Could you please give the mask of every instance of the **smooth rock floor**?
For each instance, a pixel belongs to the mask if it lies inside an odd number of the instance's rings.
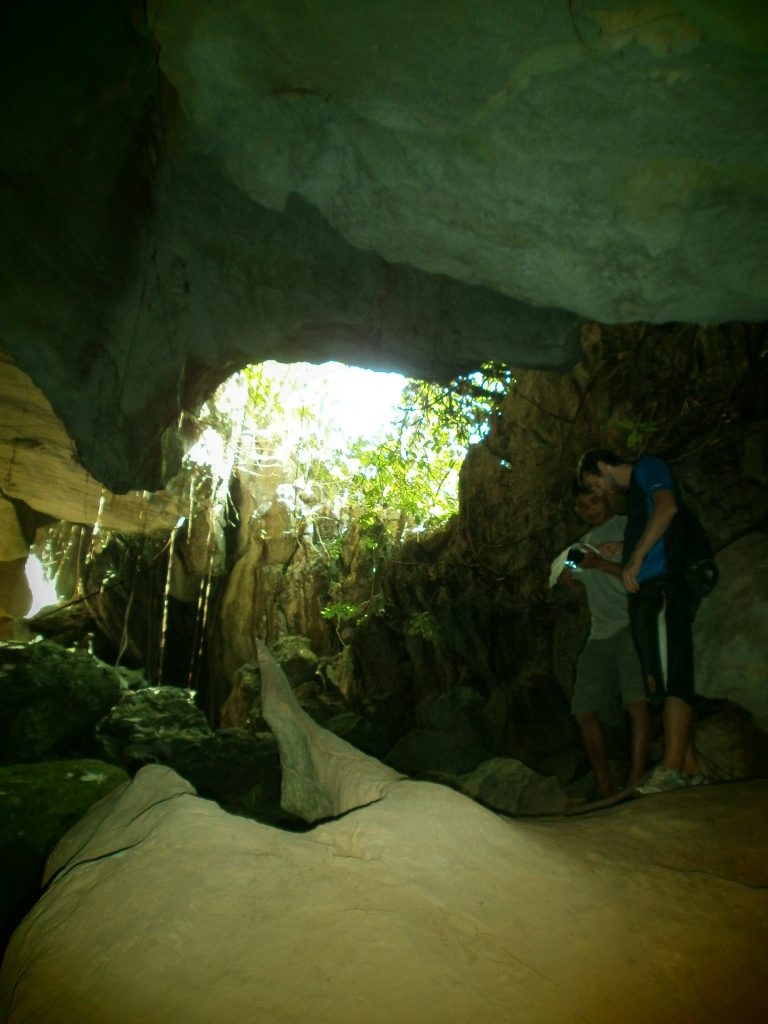
[[[611,1024],[761,1022],[768,1018],[765,967],[768,950],[767,781],[714,786],[651,797],[586,817],[505,821],[449,788],[423,782],[392,781],[380,800],[298,835],[230,815],[196,795],[172,770],[150,765],[128,786],[104,799],[61,841],[48,864],[54,880],[11,941],[0,977],[0,1020],[21,1024],[214,1024],[220,1021],[331,1024],[422,1024],[433,1021],[449,1024]]]

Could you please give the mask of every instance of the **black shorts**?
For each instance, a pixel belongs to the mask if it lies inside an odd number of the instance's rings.
[[[646,679],[656,684],[655,697],[672,696],[691,704],[694,696],[694,675],[692,625],[695,609],[689,589],[682,575],[658,577],[641,583],[639,591],[629,595],[629,613],[633,636]],[[660,636],[660,613],[665,627],[665,642],[663,646]]]

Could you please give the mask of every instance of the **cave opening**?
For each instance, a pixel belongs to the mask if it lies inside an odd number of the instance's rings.
[[[457,515],[460,466],[469,448],[483,439],[514,381],[510,368],[491,362],[441,385],[341,364],[284,364],[268,362],[233,373],[195,412],[181,415],[173,442],[184,446],[181,469],[165,489],[179,514],[172,526],[158,530],[147,526],[145,513],[156,497],[145,492],[130,530],[115,529],[108,518],[109,497],[102,493],[94,523],[58,521],[38,529],[25,566],[32,605],[19,629],[95,655],[100,659],[133,674],[129,684],[185,688],[213,727],[231,719],[224,708],[231,696],[234,670],[209,667],[223,649],[239,646],[224,634],[230,628],[253,632],[253,623],[217,626],[220,613],[231,614],[232,600],[225,595],[231,576],[246,576],[240,561],[250,564],[251,599],[257,606],[258,631],[269,643],[300,634],[322,659],[343,659],[350,672],[350,645],[356,629],[385,609],[377,572],[408,538],[426,539]],[[424,608],[414,613],[409,629],[414,640],[429,640],[436,630],[433,616]],[[295,583],[284,584],[300,563],[299,587],[311,592],[296,604]]]
[[[64,1024],[232,1020],[439,1021],[765,1021],[768,752],[768,565],[767,4],[705,0],[544,4],[115,2],[0,6],[2,106],[0,293],[0,945],[29,908],[0,971],[0,1018]],[[711,784],[595,810],[589,795],[596,782],[574,723],[576,664],[590,631],[586,603],[548,584],[554,557],[585,535],[571,492],[580,453],[604,445],[632,462],[652,453],[666,462],[711,539],[721,578],[693,622],[696,694],[692,738]],[[486,423],[470,423],[458,470],[450,467],[452,415],[401,466],[402,439],[359,447],[355,474],[309,421],[300,447],[262,433],[199,464],[188,457],[202,430],[201,402],[228,373],[275,355],[286,360],[339,358],[441,382],[494,358],[513,368]],[[66,603],[29,618],[23,566],[44,535]],[[622,707],[608,741],[611,776],[629,788]],[[482,397],[471,375],[431,411]],[[271,658],[288,681],[270,709],[264,667]]]

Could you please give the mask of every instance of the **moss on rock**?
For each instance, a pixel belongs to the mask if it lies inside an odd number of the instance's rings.
[[[0,875],[0,943],[4,946],[11,932],[38,896],[43,867],[48,856],[59,839],[83,816],[93,804],[130,778],[121,768],[94,760],[64,760],[0,767],[0,861],[2,868]]]

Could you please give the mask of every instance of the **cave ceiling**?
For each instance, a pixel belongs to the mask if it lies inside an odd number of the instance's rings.
[[[582,323],[763,321],[768,309],[768,77],[768,12],[753,0],[624,0],[494,3],[349,0],[327,3],[84,0],[74,5],[34,5],[7,0],[0,10],[0,75],[3,85],[0,262],[0,346],[44,390],[93,476],[115,491],[158,487],[164,475],[161,433],[233,370],[249,362],[335,359],[440,380],[492,358],[518,366],[562,368],[575,362]]]

